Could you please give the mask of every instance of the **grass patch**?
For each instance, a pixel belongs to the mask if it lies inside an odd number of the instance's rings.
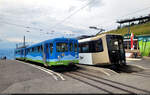
[[[150,35],[150,22],[147,23],[138,25],[131,26],[130,29],[130,34],[131,32],[134,33],[134,35]],[[124,28],[119,29],[115,30],[112,30],[105,33],[118,34],[124,35],[128,33],[128,28],[126,27]]]

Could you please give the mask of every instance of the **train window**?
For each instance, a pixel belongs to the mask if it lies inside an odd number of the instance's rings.
[[[110,43],[112,47],[112,50],[119,50],[118,41],[118,39],[112,39],[114,40],[110,40]]]
[[[30,53],[30,49],[26,50]]]
[[[79,45],[79,50],[80,54],[82,52],[82,48],[80,43]]]
[[[26,48],[25,51],[25,55],[28,53]]]
[[[37,47],[35,47],[35,52],[37,52]]]
[[[32,52],[34,52],[34,48],[32,48]]]
[[[18,54],[20,54],[20,51],[18,49]]]
[[[40,49],[42,52],[43,50],[43,48],[41,44]]]
[[[31,49],[30,47],[29,52],[32,52],[32,48]]]
[[[17,54],[19,54],[19,51],[17,51]]]
[[[102,52],[103,51],[103,47],[102,40],[100,39],[96,41],[95,44],[95,52]]]
[[[48,54],[49,51],[48,44],[46,44],[46,51]]]
[[[23,50],[21,50],[21,56],[23,54]]]
[[[56,51],[59,52],[67,52],[68,51],[68,47],[67,43],[56,43]]]
[[[53,51],[53,45],[54,44],[50,43],[50,51],[51,55]]]
[[[38,52],[40,52],[40,46],[37,47]]]
[[[36,51],[36,47],[34,47],[34,53]]]
[[[77,52],[77,43],[75,43],[75,52]]]
[[[84,53],[88,53],[89,51],[89,44],[88,43],[84,43],[83,45],[82,43],[82,52]]]
[[[73,51],[73,43],[69,43],[70,51]]]
[[[99,40],[87,42],[81,43],[79,45],[79,52],[82,53],[88,53],[101,52],[103,51],[103,46],[102,41],[100,38]]]
[[[88,53],[89,51],[89,46],[88,42],[83,42],[85,43],[80,43],[79,46],[79,52],[82,53]]]
[[[123,37],[119,36],[107,36],[107,43],[109,51],[109,52],[113,51],[117,51],[123,54],[124,52],[124,48],[131,48],[130,47],[129,45],[128,47],[128,42],[130,41],[125,41],[127,42],[123,43]],[[123,46],[123,44],[124,44],[124,45]],[[125,44],[125,47],[124,46]]]
[[[29,53],[28,50],[29,49],[26,49],[27,55]]]

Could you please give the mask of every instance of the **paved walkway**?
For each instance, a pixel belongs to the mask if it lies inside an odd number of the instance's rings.
[[[65,80],[56,80],[49,74],[43,71],[33,67],[26,64],[21,64],[23,63],[13,60],[6,60],[6,62],[4,61],[0,61],[0,93],[109,93],[107,92],[116,93],[131,93],[129,92],[138,93],[150,93],[150,70],[146,70],[139,72],[131,72],[129,73],[123,72],[109,76],[105,76],[98,72],[93,73],[91,72],[92,75],[96,75],[98,77],[94,77],[84,74],[83,75],[87,77],[76,76],[74,79],[70,77],[64,75]],[[134,61],[127,63],[130,64],[141,64],[146,67],[150,68],[149,60],[142,60],[138,61]],[[90,79],[85,78],[90,76]],[[102,88],[103,89],[98,89],[98,88]],[[70,73],[72,72],[67,72]],[[84,72],[87,73],[89,72]],[[78,78],[80,79],[75,79]]]

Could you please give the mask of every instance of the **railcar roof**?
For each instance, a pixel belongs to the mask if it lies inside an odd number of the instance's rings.
[[[107,35],[118,35],[122,36],[119,34],[99,34],[99,35],[86,38],[81,39],[77,40],[80,42],[78,43],[87,42],[93,40],[97,40],[97,39]]]
[[[63,38],[55,38],[46,40],[32,45],[27,47],[28,48],[34,47],[42,45],[42,43],[47,43],[59,40],[69,40],[67,39],[72,40],[78,40],[74,38],[67,38],[61,37]]]

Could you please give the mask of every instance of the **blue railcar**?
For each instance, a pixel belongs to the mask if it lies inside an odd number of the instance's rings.
[[[28,61],[32,61],[41,63],[47,66],[63,65],[67,65],[77,63],[79,62],[78,58],[79,60],[78,40],[73,38],[56,38],[54,39],[48,40],[41,42],[40,43],[29,46],[30,47],[16,49],[15,52],[16,59],[24,60]]]
[[[16,59],[25,60],[25,55],[24,54],[25,48],[17,48],[19,49],[15,49],[15,57]]]

